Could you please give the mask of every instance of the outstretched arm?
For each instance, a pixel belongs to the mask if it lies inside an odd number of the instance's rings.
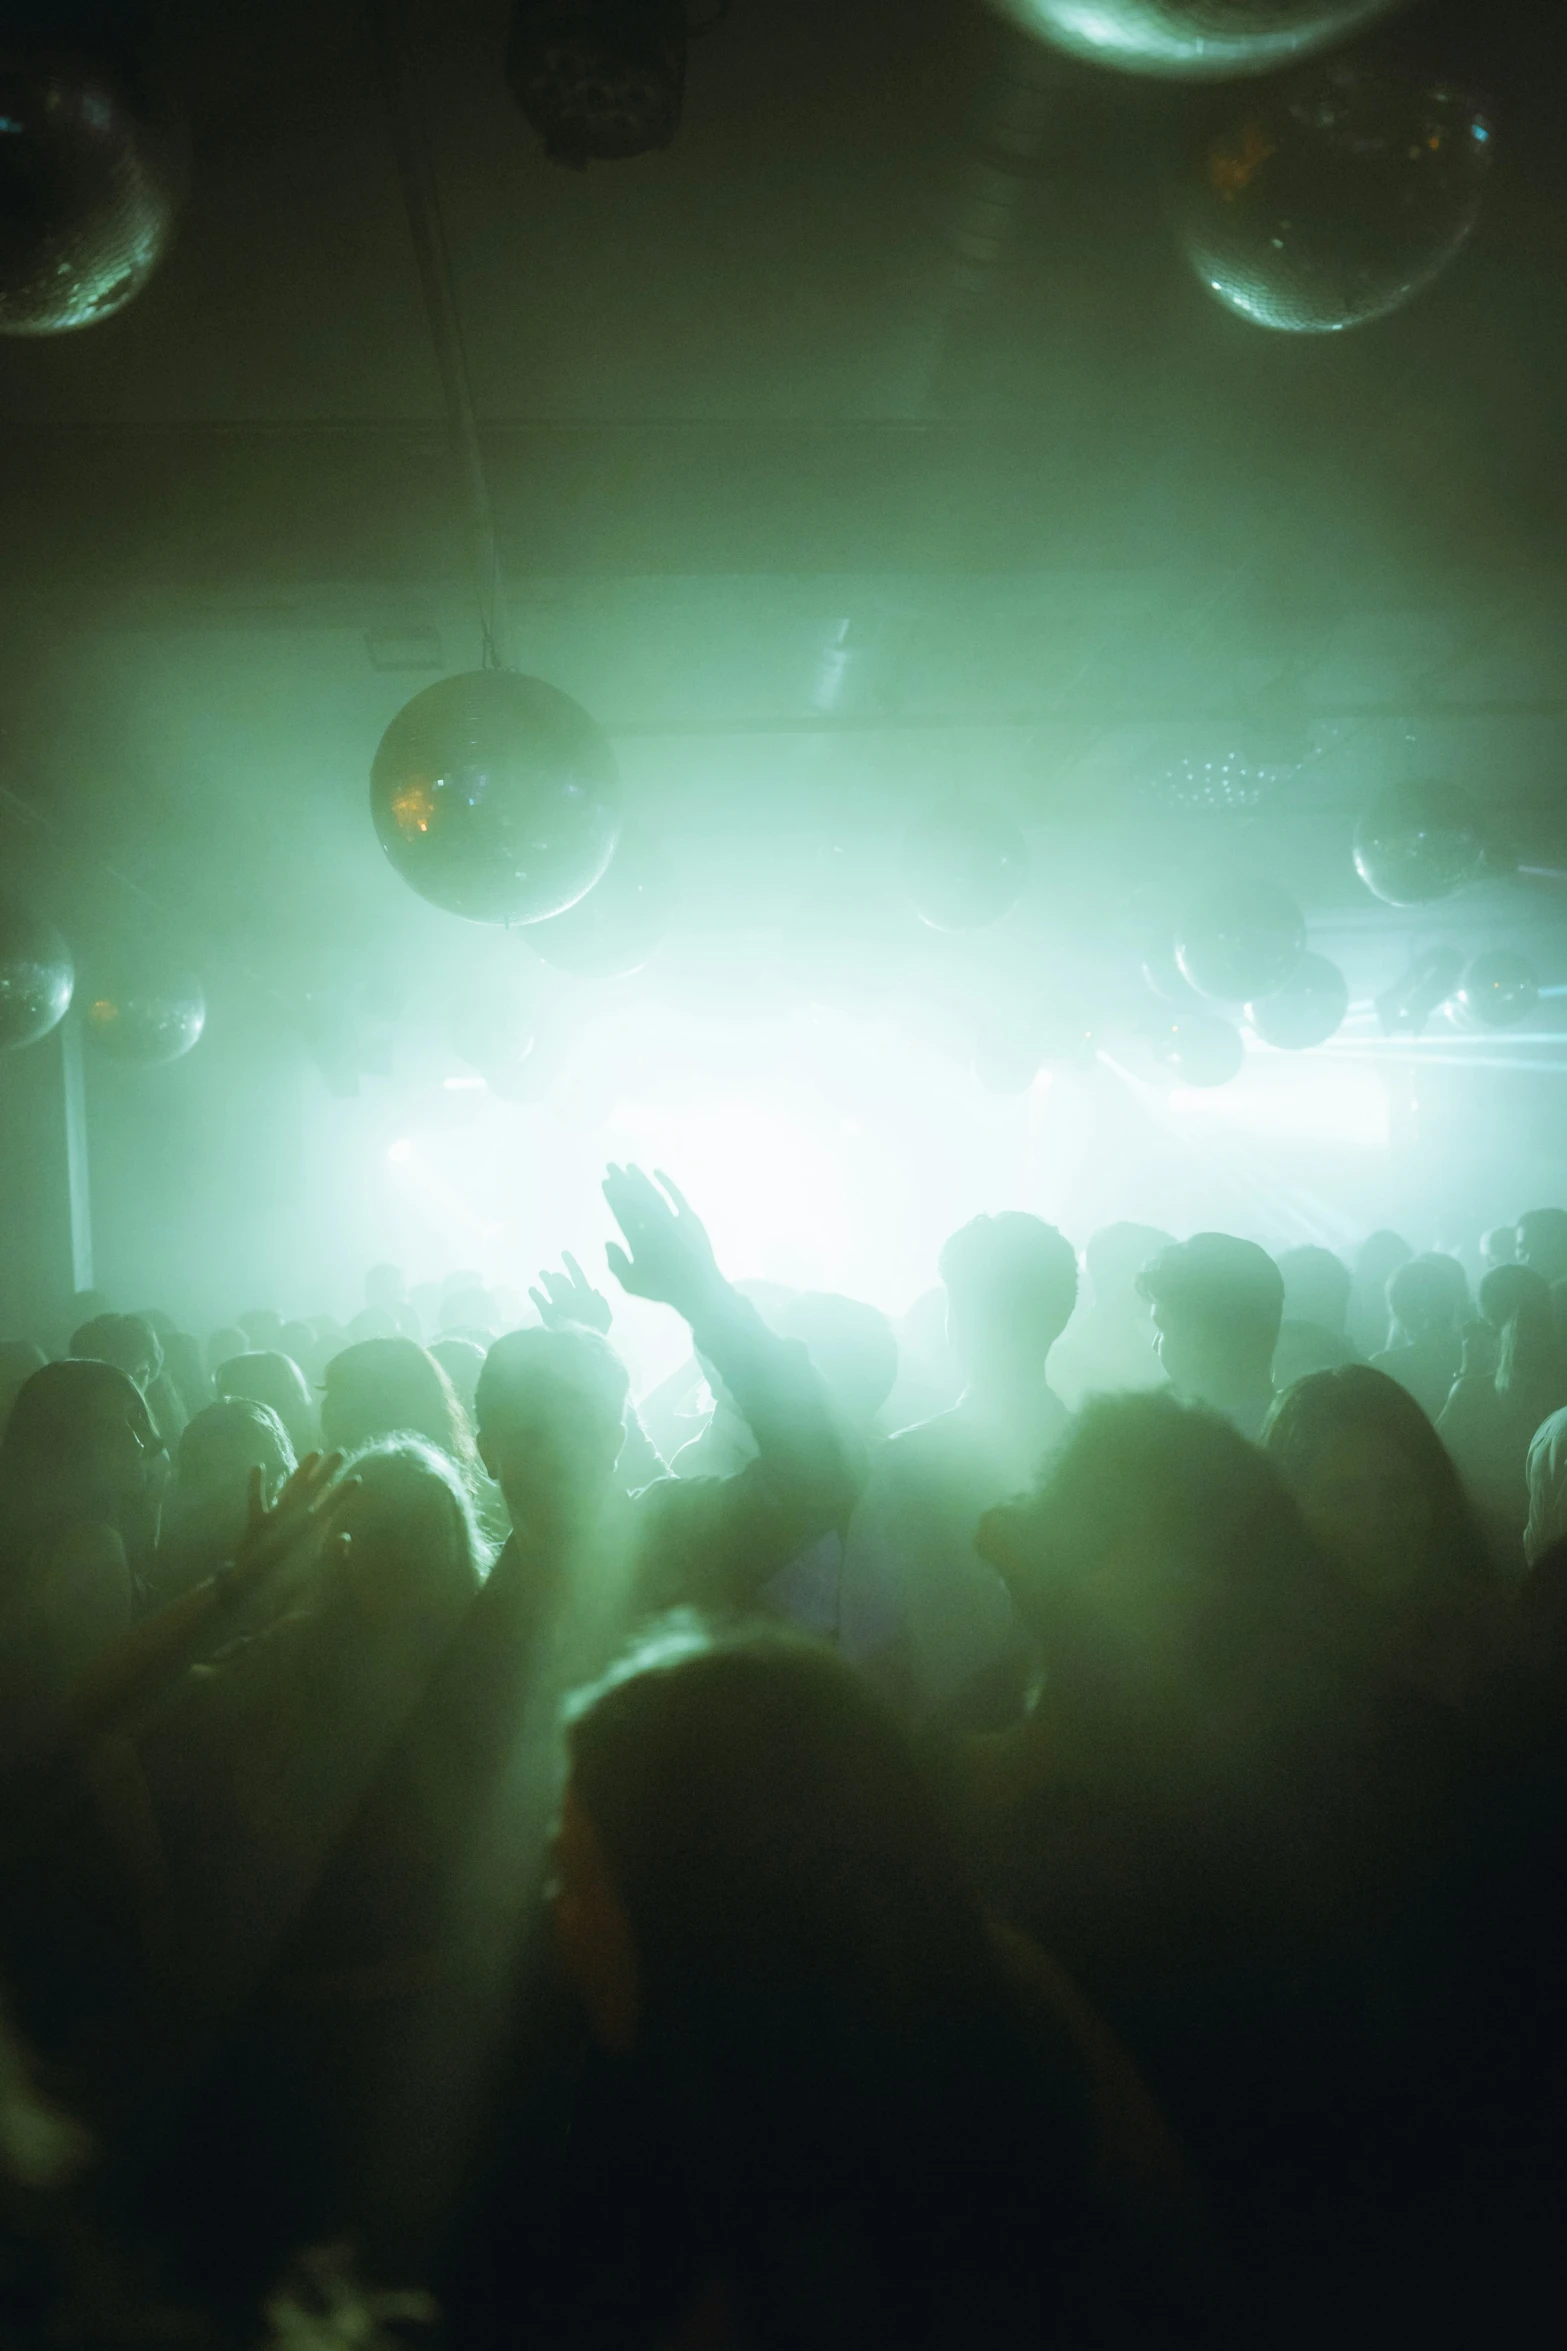
[[[735,1478],[656,1486],[643,1499],[650,1527],[643,1597],[647,1605],[743,1605],[788,1561],[850,1516],[861,1480],[860,1468],[836,1424],[826,1393],[801,1345],[779,1339],[723,1277],[705,1229],[676,1186],[660,1171],[657,1186],[637,1168],[611,1168],[603,1190],[631,1252],[611,1244],[610,1267],[628,1293],[673,1306],[689,1323],[697,1352],[712,1364],[748,1422],[758,1458]]]

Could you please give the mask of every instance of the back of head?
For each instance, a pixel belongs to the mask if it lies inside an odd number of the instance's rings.
[[[1498,1332],[1501,1340],[1496,1381],[1497,1392],[1527,1405],[1537,1423],[1567,1401],[1567,1351],[1562,1347],[1552,1291],[1541,1275],[1520,1264],[1495,1267],[1481,1282],[1477,1300],[1484,1320]]]
[[[1200,1389],[1200,1379],[1188,1379],[1183,1371],[1186,1357],[1231,1365],[1235,1375],[1266,1385],[1283,1315],[1284,1285],[1277,1265],[1259,1245],[1225,1233],[1200,1233],[1161,1252],[1139,1275],[1138,1290],[1153,1306],[1161,1335],[1161,1354],[1176,1386]]]
[[[949,1333],[955,1354],[969,1368],[1039,1366],[1071,1317],[1077,1295],[1078,1269],[1075,1251],[1057,1228],[1026,1212],[1009,1211],[975,1218],[949,1239],[940,1255],[939,1270],[947,1296]]]
[[[1305,1245],[1282,1252],[1276,1261],[1284,1286],[1285,1314],[1291,1319],[1311,1323],[1335,1336],[1343,1333],[1354,1279],[1348,1267],[1336,1253],[1319,1246]]]
[[[100,1358],[83,1358],[50,1363],[32,1373],[19,1388],[0,1439],[0,1548],[11,1551],[33,1539],[46,1523],[95,1512],[111,1505],[114,1497],[101,1487],[95,1448],[106,1422],[123,1432],[127,1423],[139,1432],[141,1450],[150,1449],[155,1441],[143,1397],[127,1374]]]
[[[1567,1277],[1567,1208],[1545,1208],[1528,1211],[1517,1220],[1516,1245],[1519,1262],[1540,1273],[1549,1284]]]
[[[106,1314],[84,1324],[73,1335],[69,1351],[73,1358],[95,1360],[111,1364],[126,1374],[143,1390],[162,1368],[162,1350],[156,1335],[142,1316]]]
[[[515,1509],[524,1489],[559,1500],[568,1494],[584,1496],[607,1483],[622,1446],[629,1379],[619,1356],[598,1334],[578,1329],[552,1330],[537,1325],[507,1333],[489,1349],[477,1382],[475,1413],[480,1450],[485,1463]]]
[[[1388,1228],[1380,1228],[1366,1237],[1354,1252],[1353,1273],[1356,1283],[1373,1288],[1380,1295],[1393,1271],[1415,1254],[1410,1243]]]
[[[486,1349],[471,1338],[445,1335],[430,1342],[429,1352],[447,1375],[460,1402],[472,1422],[476,1417],[476,1398],[478,1381],[485,1359]]]
[[[1117,1222],[1093,1234],[1085,1246],[1084,1259],[1097,1309],[1130,1309],[1138,1302],[1137,1278],[1154,1258],[1174,1243],[1174,1236],[1160,1229],[1132,1222]]]
[[[320,1415],[323,1439],[328,1448],[352,1453],[387,1436],[417,1436],[442,1450],[467,1471],[473,1460],[471,1432],[444,1370],[415,1340],[403,1337],[379,1337],[355,1343],[331,1359],[326,1368]]]
[[[42,1349],[29,1340],[0,1340],[0,1430],[2,1432],[14,1398],[25,1381],[48,1361]]]
[[[1275,1404],[1262,1439],[1264,1449],[1318,1527],[1331,1531],[1345,1506],[1350,1516],[1344,1539],[1356,1554],[1370,1550],[1381,1534],[1389,1496],[1397,1510],[1399,1489],[1410,1485],[1418,1502],[1418,1525],[1404,1509],[1393,1532],[1410,1554],[1406,1561],[1389,1563],[1388,1587],[1435,1569],[1477,1586],[1485,1577],[1484,1547],[1456,1468],[1431,1422],[1414,1397],[1393,1378],[1367,1364],[1348,1364],[1301,1378]],[[1354,1460],[1345,1462],[1346,1443],[1354,1448]]]
[[[308,1432],[313,1413],[313,1401],[302,1370],[291,1358],[276,1350],[252,1350],[218,1366],[216,1383],[220,1397],[249,1399],[269,1407],[290,1431],[297,1448]]]
[[[273,1487],[296,1466],[293,1447],[279,1416],[262,1402],[234,1397],[208,1405],[193,1417],[181,1435],[177,1459],[177,1491],[182,1500],[243,1494],[252,1468],[260,1468]]]
[[[778,1334],[802,1343],[834,1403],[852,1429],[867,1429],[893,1389],[898,1373],[898,1347],[889,1318],[874,1307],[835,1293],[803,1292],[793,1295],[768,1318]]]
[[[1468,1282],[1460,1263],[1444,1253],[1428,1252],[1411,1257],[1396,1267],[1387,1284],[1387,1303],[1398,1330],[1410,1341],[1454,1331],[1468,1304]]]
[[[477,1529],[465,1483],[446,1451],[415,1439],[394,1437],[352,1455],[344,1470],[355,1489],[346,1498],[336,1523],[347,1539],[347,1567],[360,1608],[374,1616],[388,1610],[412,1611],[419,1622],[439,1637],[458,1623],[478,1588],[489,1558]]]

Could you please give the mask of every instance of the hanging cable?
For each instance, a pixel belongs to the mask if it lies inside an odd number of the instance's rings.
[[[405,207],[440,376],[453,455],[457,463],[465,509],[466,532],[486,669],[513,666],[510,621],[491,497],[481,451],[472,387],[427,124],[418,99],[409,32],[407,0],[371,0],[370,14]]]

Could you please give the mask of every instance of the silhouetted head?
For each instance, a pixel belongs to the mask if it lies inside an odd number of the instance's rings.
[[[121,1513],[147,1495],[154,1462],[163,1451],[140,1390],[123,1370],[96,1358],[51,1363],[34,1372],[19,1388],[0,1442],[0,1520],[5,1548],[12,1553],[38,1540],[50,1525],[83,1518],[118,1524]]]
[[[176,1467],[176,1496],[182,1504],[212,1498],[243,1503],[253,1467],[262,1469],[265,1492],[275,1492],[296,1467],[296,1456],[286,1429],[276,1413],[259,1401],[236,1398],[210,1404],[192,1418],[180,1436]]]
[[[316,1448],[316,1415],[314,1402],[301,1367],[284,1353],[272,1350],[253,1350],[220,1365],[215,1380],[220,1398],[246,1398],[269,1407],[286,1429],[297,1459]]]
[[[1567,1278],[1567,1211],[1558,1207],[1528,1211],[1518,1219],[1516,1230],[1518,1262],[1542,1275],[1548,1284]]]
[[[250,1347],[259,1350],[278,1350],[283,1328],[283,1318],[276,1310],[257,1308],[241,1314],[237,1319]]]
[[[209,1377],[214,1379],[221,1365],[248,1350],[250,1343],[244,1331],[237,1325],[223,1327],[213,1332],[207,1341],[204,1352],[205,1365]]]
[[[17,1339],[0,1342],[0,1431],[2,1431],[16,1395],[23,1383],[37,1370],[43,1367],[47,1360],[43,1350],[29,1340]]]
[[[1200,1233],[1161,1252],[1139,1275],[1139,1289],[1153,1308],[1159,1357],[1171,1385],[1185,1397],[1226,1411],[1268,1391],[1283,1309],[1284,1287],[1278,1267],[1260,1245],[1222,1233]]]
[[[985,1514],[976,1547],[1002,1575],[1044,1654],[1047,1702],[1053,1682],[1060,1702],[1080,1719],[1139,1747],[1177,1714],[1190,1725],[1242,1715],[1287,1667],[1291,1630],[1308,1605],[1313,1569],[1305,1527],[1274,1466],[1219,1416],[1158,1392],[1090,1399],[1033,1495]]]
[[[70,1348],[71,1357],[110,1363],[125,1373],[143,1394],[162,1369],[162,1350],[155,1333],[142,1316],[106,1314],[82,1325],[73,1335]]]
[[[425,1644],[442,1645],[462,1620],[488,1567],[488,1554],[477,1529],[465,1483],[445,1450],[410,1438],[393,1438],[356,1452],[345,1465],[344,1478],[354,1482],[333,1520],[334,1535],[344,1540],[339,1573],[357,1616],[373,1623],[395,1617]]]
[[[1284,1286],[1284,1314],[1292,1320],[1310,1323],[1338,1338],[1344,1335],[1353,1282],[1351,1270],[1337,1254],[1320,1246],[1304,1245],[1281,1252],[1276,1261]]]
[[[1053,2233],[1070,2225],[1060,2173],[1067,2120],[1033,2075],[979,1906],[900,1730],[861,1678],[826,1650],[769,1635],[723,1642],[657,1638],[576,1707],[568,1729],[570,1784],[556,1850],[556,1924],[565,1962],[605,2043],[641,2054],[649,2074],[693,2120],[703,2214],[742,2299],[787,2287],[798,2308],[799,2280],[769,2276],[769,2262],[799,2259],[799,2214],[819,2215],[874,2313],[854,2340],[916,2345],[1040,2339],[1037,2264],[1049,2267]],[[985,2324],[1014,2296],[1028,2308],[1016,2334]]]
[[[942,1251],[938,1267],[946,1293],[948,1334],[953,1353],[971,1378],[990,1379],[1038,1373],[1071,1316],[1077,1297],[1078,1271],[1075,1250],[1055,1227],[1024,1211],[977,1217],[951,1237]]]
[[[1516,1226],[1507,1225],[1490,1228],[1482,1236],[1480,1247],[1481,1260],[1488,1270],[1515,1262],[1517,1258],[1518,1239]]]
[[[834,1293],[804,1292],[791,1296],[767,1317],[777,1334],[803,1344],[838,1413],[853,1432],[867,1434],[898,1378],[898,1345],[889,1319],[876,1308]]]
[[[213,1390],[204,1365],[201,1345],[192,1335],[175,1331],[162,1340],[165,1373],[169,1379],[188,1419],[212,1401]]]
[[[1345,1585],[1378,1608],[1398,1604],[1422,1586],[1454,1580],[1476,1584],[1484,1580],[1484,1550],[1455,1467],[1423,1409],[1399,1383],[1371,1366],[1352,1364],[1304,1377],[1278,1399],[1263,1435],[1263,1447],[1291,1489],[1324,1558]]]
[[[411,1338],[392,1336],[355,1343],[332,1358],[326,1369],[320,1412],[322,1439],[327,1449],[353,1453],[386,1437],[418,1436],[446,1454],[466,1478],[475,1467],[471,1430],[446,1374],[424,1348]]]
[[[478,1380],[476,1408],[478,1447],[484,1467],[502,1490],[515,1529],[572,1522],[595,1510],[613,1489],[613,1475],[625,1438],[624,1415],[630,1384],[624,1365],[611,1347],[594,1332],[533,1327],[510,1332],[491,1346]]]
[[[1467,1277],[1457,1260],[1443,1253],[1429,1252],[1408,1258],[1390,1276],[1387,1287],[1387,1304],[1397,1332],[1411,1342],[1455,1331],[1469,1304]]]

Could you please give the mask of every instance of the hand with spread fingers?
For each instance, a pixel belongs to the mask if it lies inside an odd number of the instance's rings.
[[[329,1533],[348,1496],[356,1490],[357,1481],[336,1484],[345,1457],[339,1452],[307,1454],[269,1506],[263,1491],[263,1474],[259,1467],[252,1470],[247,1498],[247,1526],[236,1548],[234,1559],[222,1578],[224,1599],[229,1602],[252,1589],[301,1545]]]
[[[546,1328],[554,1330],[580,1328],[607,1336],[612,1324],[612,1310],[608,1301],[589,1281],[570,1252],[562,1252],[563,1273],[543,1269],[539,1277],[540,1287],[529,1288],[529,1296]]]
[[[726,1287],[705,1228],[670,1177],[658,1170],[656,1184],[639,1167],[610,1165],[603,1186],[604,1196],[624,1236],[630,1252],[611,1242],[606,1252],[611,1271],[627,1294],[673,1307],[689,1321],[695,1319],[715,1293]]]

